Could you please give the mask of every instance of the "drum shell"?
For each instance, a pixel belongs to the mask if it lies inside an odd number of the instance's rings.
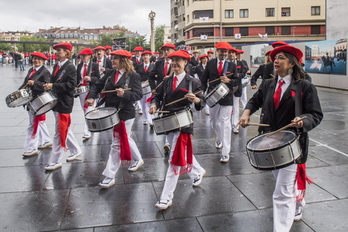
[[[151,88],[148,81],[144,81],[144,83],[143,81],[141,85],[142,87],[142,94],[145,95],[149,93],[151,93]]]
[[[74,97],[79,96],[81,94],[85,93],[89,91],[89,86],[78,86],[80,87],[76,87],[74,90]]]
[[[230,91],[229,87],[225,84],[223,83],[221,83],[217,86],[205,97],[206,103],[209,107],[214,107],[218,102],[219,101],[227,95]]]
[[[154,129],[157,135],[170,133],[171,132],[182,129],[187,128],[193,125],[193,120],[191,112],[188,110],[184,110],[171,114],[165,115],[161,117],[154,118],[153,121],[154,125]]]
[[[45,92],[40,95],[39,95],[34,99],[28,103],[28,109],[36,116],[38,116],[46,113],[49,111],[57,104],[58,100],[54,93],[50,91],[51,92]]]
[[[31,90],[25,89],[21,89],[16,91],[15,91],[7,96],[5,99],[7,106],[11,108],[18,107],[26,104],[33,99]]]
[[[95,110],[89,112],[85,115],[87,127],[90,132],[101,132],[112,128],[118,124],[120,120],[117,112],[115,108],[109,107],[102,107],[104,108],[99,108]],[[107,110],[111,110],[113,113],[109,115],[97,118],[91,118],[90,116],[93,112],[95,115],[95,112],[101,110],[99,111]]]
[[[248,144],[254,139],[260,136],[267,136],[267,134],[259,135],[248,141],[246,149],[250,164],[255,168],[259,170],[273,170],[280,169],[295,163],[302,155],[300,144],[298,139],[294,132],[290,131],[285,131],[288,133],[293,133],[295,137],[292,141],[288,141],[288,143],[276,148],[272,149],[259,150],[255,149],[248,148]]]

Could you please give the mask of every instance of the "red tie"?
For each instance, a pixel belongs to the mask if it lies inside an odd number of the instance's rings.
[[[31,73],[28,78],[29,79],[36,73],[36,69],[34,67]]]
[[[144,70],[144,72],[147,72],[148,68],[147,69],[147,65],[145,65]]]
[[[100,64],[101,60],[97,60],[98,66],[100,66]]]
[[[273,97],[274,103],[274,109],[278,109],[277,108],[279,105],[281,99],[282,87],[282,86],[285,82],[282,80],[281,79],[278,83],[278,86],[275,92],[274,93]]]
[[[59,71],[60,67],[61,66],[57,65],[55,70],[53,76],[56,76],[58,71]]]
[[[116,71],[114,78],[114,83],[115,85],[118,81],[120,72],[118,71]]]
[[[220,60],[218,68],[218,72],[219,76],[222,76],[223,74],[223,62],[221,61]]]
[[[88,65],[86,64],[84,64],[83,77],[83,79],[86,75],[87,77],[87,69]],[[86,86],[87,85],[87,81],[85,80],[83,80],[83,84],[81,85]]]
[[[164,76],[166,76],[168,72],[168,68],[169,62],[165,62],[164,71]]]
[[[173,79],[172,86],[172,91],[174,92],[177,86],[178,77],[177,79],[176,75]]]

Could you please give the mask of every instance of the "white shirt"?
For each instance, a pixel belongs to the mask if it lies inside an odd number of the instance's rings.
[[[218,68],[220,64],[219,64],[221,60],[222,64],[223,70],[224,68],[224,64],[226,60],[226,59],[223,60],[217,59],[217,70]]]
[[[61,62],[62,61],[58,61],[58,65],[60,69],[68,60],[68,59],[65,60]]]
[[[175,75],[174,73],[174,78],[176,76],[178,79],[176,87],[177,88],[186,75],[186,74],[185,70],[184,72],[178,75]]]
[[[283,95],[286,90],[290,85],[292,77],[289,75],[288,75],[284,77],[283,78],[279,76],[278,79],[276,89],[278,88],[279,82],[281,80],[283,80],[285,83],[282,85],[281,90],[282,88],[281,95],[280,99],[282,99]]]

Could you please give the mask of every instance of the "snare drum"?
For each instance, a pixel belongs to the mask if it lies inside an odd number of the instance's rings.
[[[148,81],[145,81],[141,83],[142,89],[142,94],[145,95],[151,93],[151,88]]]
[[[211,92],[210,91],[206,97],[205,96],[206,104],[210,107],[211,107],[215,106],[218,102],[220,100],[226,96],[230,91],[229,87],[225,84],[224,83],[220,83],[219,85],[214,88]]]
[[[245,86],[249,85],[250,81],[250,79],[248,75],[247,75],[241,80],[242,86],[243,87],[247,87]]]
[[[34,99],[28,103],[28,109],[36,116],[38,116],[44,114],[49,111],[57,104],[58,100],[58,99],[52,91],[47,91],[38,96]]]
[[[159,117],[153,119],[154,127],[154,129],[157,135],[164,134],[166,134],[173,131],[178,130],[189,127],[193,124],[193,120],[192,115],[190,110],[186,109],[177,112]]]
[[[89,91],[89,86],[78,86],[80,87],[76,87],[74,90],[74,97],[79,96],[81,94],[85,93]]]
[[[119,119],[118,114],[116,108],[110,107],[101,107],[103,108],[98,108],[89,112],[85,115],[87,126],[89,131],[94,132],[99,132],[107,130],[112,128],[118,124],[120,120]]]
[[[31,99],[32,101],[32,94],[31,89],[20,89],[8,95],[5,100],[8,107],[12,108],[21,106],[27,104]]]
[[[299,142],[295,133],[291,131],[283,130],[272,135],[268,136],[269,133],[263,134],[255,137],[248,142],[246,148],[248,157],[251,164],[254,168],[262,170],[273,170],[285,167],[295,163],[296,160],[300,158],[302,154]]]

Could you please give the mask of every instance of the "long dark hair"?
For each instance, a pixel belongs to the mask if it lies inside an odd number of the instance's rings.
[[[292,68],[292,73],[290,73],[294,82],[297,82],[301,80],[304,80],[306,77],[305,71],[304,71],[302,66],[297,59],[293,54],[287,52],[283,52],[286,57],[288,58],[290,63],[294,65]],[[275,77],[276,79],[278,78],[278,74],[277,73]]]

